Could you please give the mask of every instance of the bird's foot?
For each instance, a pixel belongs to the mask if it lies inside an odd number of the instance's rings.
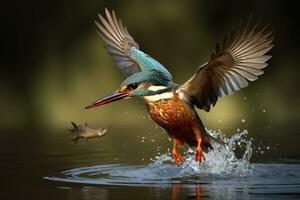
[[[195,151],[195,161],[199,161],[200,164],[201,162],[206,160],[205,155],[204,157],[204,153],[201,147],[198,146]]]
[[[172,156],[174,163],[178,166],[182,164],[185,160],[185,159],[177,150],[173,150],[172,152]]]

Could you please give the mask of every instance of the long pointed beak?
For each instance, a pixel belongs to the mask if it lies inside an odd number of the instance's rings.
[[[95,107],[104,105],[115,101],[120,100],[128,96],[129,94],[130,93],[122,92],[115,92],[111,94],[104,97],[100,99],[99,99],[93,103],[92,103],[89,105],[84,108],[87,109]]]

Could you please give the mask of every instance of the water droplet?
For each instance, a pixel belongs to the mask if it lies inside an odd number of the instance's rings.
[[[241,120],[242,123],[245,123],[246,121],[243,117]]]
[[[261,111],[265,113],[267,111],[264,109]]]
[[[183,164],[182,168],[186,169],[187,167],[197,173],[201,172],[216,173],[218,174],[223,173],[229,174],[227,173],[237,174],[241,176],[247,175],[252,169],[249,165],[249,161],[251,157],[252,153],[252,144],[251,140],[247,138],[248,131],[244,130],[231,136],[232,137],[227,137],[220,131],[208,131],[210,134],[218,138],[222,138],[226,145],[214,144],[213,146],[215,150],[209,151],[206,155],[206,161],[200,166],[198,162],[194,161],[194,150],[190,148],[184,153],[187,162]],[[154,159],[152,165],[158,167],[162,166],[166,162],[172,162],[172,158],[170,152],[170,148],[168,148],[166,153],[158,154]],[[237,158],[234,151],[235,147],[237,147],[237,144],[240,144],[241,149],[243,150],[243,154],[241,158]],[[254,150],[261,153],[260,149],[260,151]]]
[[[187,152],[188,153],[193,153],[193,149],[189,148]]]
[[[267,146],[266,149],[269,150],[270,150],[270,146]]]

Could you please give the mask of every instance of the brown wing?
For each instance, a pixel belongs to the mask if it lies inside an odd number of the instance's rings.
[[[106,44],[105,45],[110,55],[112,56],[113,60],[117,65],[125,76],[129,76],[139,71],[140,71],[137,63],[132,58],[128,56],[128,50],[133,47],[138,49],[139,47],[132,37],[128,32],[126,27],[124,27],[121,20],[118,20],[113,10],[111,15],[108,10],[105,8],[106,19],[99,14],[100,24],[97,20],[95,22],[99,29],[99,34]]]
[[[192,104],[205,111],[209,111],[211,106],[214,106],[218,99],[220,97],[233,94],[236,91],[248,86],[248,81],[255,81],[258,77],[260,75],[264,73],[262,69],[269,65],[265,62],[270,59],[271,55],[264,55],[273,47],[272,43],[273,39],[272,35],[272,31],[269,31],[267,26],[258,29],[259,21],[254,25],[250,29],[251,17],[246,26],[240,25],[237,31],[233,31],[228,40],[226,37],[221,45],[217,43],[215,53],[212,54],[210,60],[199,68],[196,73],[187,82],[183,84],[179,90],[183,97]]]

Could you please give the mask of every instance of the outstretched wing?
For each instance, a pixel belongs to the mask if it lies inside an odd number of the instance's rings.
[[[99,14],[100,24],[97,20],[95,22],[99,29],[99,34],[106,44],[105,45],[110,55],[112,56],[113,60],[117,65],[125,76],[129,76],[139,71],[138,63],[134,60],[128,55],[130,48],[134,47],[138,49],[139,47],[132,37],[128,32],[126,27],[124,27],[122,22],[120,19],[118,20],[113,10],[111,15],[107,9],[105,10],[107,20]]]
[[[105,9],[106,19],[99,14],[100,23],[96,21],[95,22],[99,29],[99,34],[106,44],[106,47],[113,60],[117,65],[125,76],[127,77],[137,72],[147,70],[158,70],[166,74],[171,78],[171,76],[167,69],[165,68],[158,62],[146,54],[139,50],[139,47],[127,30],[120,19],[118,20],[116,16],[114,11],[112,11],[112,15],[107,9]]]
[[[233,94],[236,91],[248,86],[248,81],[255,81],[258,77],[260,75],[264,73],[262,69],[268,65],[266,62],[272,57],[265,54],[273,47],[272,43],[273,39],[272,35],[272,31],[268,30],[267,25],[259,29],[259,20],[254,26],[250,27],[251,21],[251,17],[246,26],[240,25],[237,31],[233,31],[228,40],[226,37],[221,45],[217,43],[215,53],[212,54],[210,60],[199,68],[191,78],[179,88],[179,92],[184,99],[201,109],[209,111],[211,107],[215,105],[219,97]]]

